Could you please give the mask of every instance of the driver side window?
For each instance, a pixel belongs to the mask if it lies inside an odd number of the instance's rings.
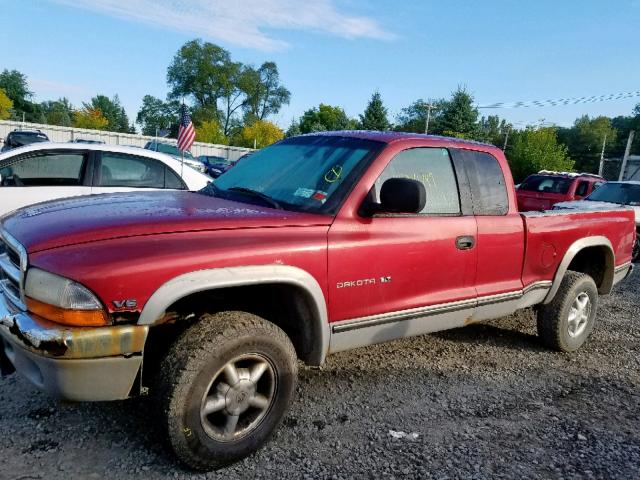
[[[461,214],[458,186],[451,159],[448,150],[444,148],[421,148],[404,150],[394,157],[377,180],[370,194],[373,200],[378,204],[380,191],[383,183],[390,178],[405,178],[419,181],[424,185],[426,192],[426,203],[424,207],[418,214],[423,215],[457,215]]]

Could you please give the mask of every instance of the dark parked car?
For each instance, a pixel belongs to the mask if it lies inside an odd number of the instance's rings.
[[[49,138],[39,130],[18,130],[16,129],[9,133],[5,139],[4,144],[1,150],[3,152],[15,148],[35,143],[44,142],[48,142]]]
[[[235,164],[232,161],[223,157],[210,155],[203,155],[197,158],[206,165],[207,169],[207,174],[214,178],[216,178],[231,168]]]

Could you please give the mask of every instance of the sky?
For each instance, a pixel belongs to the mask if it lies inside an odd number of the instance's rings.
[[[640,50],[639,46],[640,0],[481,0],[370,0],[103,0],[0,0],[2,27],[0,31],[0,69],[16,69],[25,74],[38,101],[67,97],[77,106],[98,93],[118,96],[133,121],[146,93],[165,99],[167,92],[166,69],[182,44],[197,37],[227,48],[234,60],[257,66],[270,59],[277,63],[283,84],[292,92],[291,102],[271,119],[284,128],[308,109],[322,102],[343,107],[350,117],[362,113],[373,91],[379,91],[393,121],[400,110],[419,98],[447,98],[460,84],[473,94],[477,104],[582,97],[640,90]],[[567,106],[481,110],[481,114],[497,114],[520,126],[542,122],[568,126],[580,115],[629,115],[640,97],[615,101]]]

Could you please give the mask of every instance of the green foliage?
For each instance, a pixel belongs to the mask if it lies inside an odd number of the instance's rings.
[[[237,136],[234,143],[236,145],[252,148],[263,148],[276,142],[282,139],[285,135],[283,131],[273,123],[265,120],[257,120],[249,125],[244,126]]]
[[[278,69],[274,62],[265,62],[258,69],[232,60],[229,52],[221,47],[201,40],[194,40],[184,44],[177,53],[168,69],[167,80],[171,89],[169,97],[176,100],[189,99],[194,105],[194,123],[201,123],[215,120],[220,124],[225,136],[229,136],[243,127],[240,112],[244,113],[244,123],[251,123],[255,120],[262,120],[278,112],[283,105],[289,102],[291,93],[280,82]]]
[[[374,92],[364,112],[364,114],[360,115],[360,128],[367,130],[374,130],[383,131],[388,130],[391,126],[387,114],[387,109],[384,107],[381,96],[379,92]]]
[[[605,151],[605,155],[609,152],[611,152],[617,141],[617,131],[612,127],[611,120],[607,117],[602,116],[594,118],[585,115],[575,120],[573,127],[569,128],[563,128],[558,130],[558,139],[567,146],[570,157],[575,161],[577,170],[597,173],[599,164],[599,159],[602,151],[602,147],[605,136],[608,147]]]
[[[53,101],[46,101],[41,103],[41,106],[45,120],[43,123],[51,124],[49,125],[69,126],[73,126],[73,108],[68,99],[66,98],[60,98],[59,100]]]
[[[528,128],[527,129],[513,132],[510,137],[510,147],[507,151],[507,156],[514,178],[518,182],[522,181],[527,175],[543,170],[564,171],[573,171],[574,161],[569,157],[567,147],[558,142],[556,128]]]
[[[481,118],[478,124],[478,129],[477,134],[474,139],[495,145],[501,148],[504,146],[506,134],[511,131],[512,127],[511,125],[507,123],[505,119],[501,119],[496,115],[489,115],[489,116]]]
[[[339,107],[324,104],[320,104],[319,107],[315,107],[306,111],[301,118],[299,124],[300,133],[307,133],[324,131],[345,130],[353,129],[357,128],[357,123],[354,119],[349,119],[343,109]]]
[[[12,113],[13,102],[6,94],[5,90],[0,88],[0,120],[6,120],[10,118]]]
[[[433,105],[429,117],[429,133],[436,134],[442,134],[442,129],[440,120],[441,114],[447,102],[443,99],[436,100],[432,99],[427,100],[419,99],[407,107],[402,109],[396,120],[397,120],[395,130],[399,131],[417,133],[425,133],[428,113],[428,106]]]
[[[184,44],[176,54],[167,71],[167,81],[171,89],[170,95],[173,99],[192,98],[197,106],[216,105],[221,95],[224,83],[228,73],[227,69],[230,61],[230,53],[222,47],[200,40],[193,40]]]
[[[84,106],[86,107],[84,109],[74,112],[74,127],[81,128],[99,130],[107,130],[109,125],[108,120],[104,117],[99,109]]]
[[[4,90],[5,94],[10,98],[17,108],[23,109],[25,105],[29,102],[33,94],[28,88],[27,77],[23,74],[16,70],[11,70],[5,69],[0,74],[0,89]]]
[[[196,130],[196,141],[201,142],[215,144],[228,144],[228,138],[224,134],[217,120],[203,121]]]
[[[478,134],[478,111],[474,104],[473,96],[463,87],[459,87],[453,93],[451,99],[444,104],[439,116],[439,129],[446,135],[464,138],[475,138]]]
[[[135,129],[130,125],[129,120],[124,109],[120,103],[118,95],[116,95],[111,99],[104,95],[98,94],[88,103],[83,104],[85,110],[99,110],[104,118],[108,121],[110,131],[125,133],[135,133]]]
[[[150,95],[144,95],[142,105],[136,116],[136,123],[140,125],[142,134],[150,136],[155,136],[157,130],[164,129],[170,129],[177,136],[177,127],[179,110],[180,104],[174,100],[165,101]]]
[[[289,127],[285,133],[285,137],[290,137],[297,136],[302,134],[299,121],[295,119],[293,119]]]
[[[291,96],[291,92],[281,84],[277,65],[273,62],[265,62],[256,70],[252,68],[247,70],[244,80],[243,89],[246,95],[246,99],[244,103],[245,118],[250,122],[255,119],[262,120],[269,116],[278,112],[282,106],[289,103]]]

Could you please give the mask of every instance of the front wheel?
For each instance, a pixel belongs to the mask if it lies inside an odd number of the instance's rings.
[[[637,236],[636,239],[632,252],[632,261],[633,263],[637,263],[640,259],[640,237]]]
[[[594,326],[598,300],[598,292],[594,281],[590,276],[583,273],[568,271],[565,275],[559,288],[553,300],[548,305],[542,305],[538,311],[537,321],[538,333],[543,342],[549,347],[556,350],[566,352],[573,352],[583,345]]]
[[[297,378],[297,361],[294,348],[285,333],[275,325],[254,315],[243,312],[224,312],[214,315],[204,315],[198,323],[186,330],[174,345],[164,360],[160,371],[158,393],[171,446],[179,459],[192,468],[205,471],[221,467],[247,456],[264,444],[280,422],[291,401]]]

